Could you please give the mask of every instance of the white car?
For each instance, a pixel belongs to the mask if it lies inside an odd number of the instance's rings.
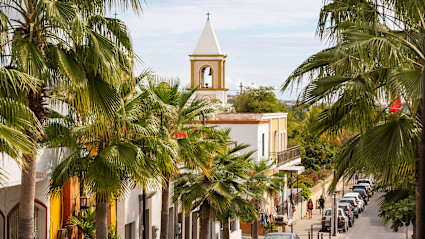
[[[346,193],[343,198],[354,198],[359,205],[360,211],[364,211],[365,207],[365,204],[360,194],[356,192],[352,192],[350,193]]]
[[[363,179],[359,179],[357,180],[357,184],[362,183],[367,183],[372,187],[373,187],[373,183],[371,179],[365,178]]]

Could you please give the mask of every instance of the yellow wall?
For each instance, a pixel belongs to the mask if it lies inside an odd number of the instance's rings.
[[[59,229],[61,228],[61,210],[62,206],[61,201],[61,196],[59,195],[57,196],[52,196],[50,199],[50,236],[49,238],[53,239],[57,239]]]
[[[275,119],[271,119],[270,126],[270,131],[269,133],[270,137],[269,152],[277,152],[281,151],[279,145],[279,136],[280,132],[278,120],[280,119],[276,118]],[[274,147],[275,143],[274,136],[275,131],[277,131],[277,146],[275,151]]]
[[[281,117],[283,118],[277,118],[271,119],[270,124],[270,130],[269,134],[270,138],[269,142],[269,152],[278,152],[282,151],[286,149],[284,144],[282,144],[282,137],[281,132],[283,132],[287,131],[287,122],[285,117]],[[275,151],[274,149],[274,143],[275,145],[274,134],[276,130],[277,132],[277,147]],[[287,140],[287,133],[286,134],[286,136],[285,133],[283,135],[283,141]]]
[[[111,200],[111,207],[110,211],[111,215],[111,226],[115,227],[116,228],[117,217],[116,212],[117,212],[116,205],[116,201],[117,203],[116,199],[112,199],[114,200]]]

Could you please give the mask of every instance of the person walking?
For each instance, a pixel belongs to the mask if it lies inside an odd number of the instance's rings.
[[[324,206],[325,202],[325,198],[324,200],[323,195],[321,195],[319,200],[320,214],[323,214]]]
[[[313,203],[311,199],[312,198],[310,198],[307,205],[308,210],[309,218],[313,218],[312,217]]]

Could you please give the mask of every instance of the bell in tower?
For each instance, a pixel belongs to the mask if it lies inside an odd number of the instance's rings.
[[[225,87],[225,62],[227,56],[223,54],[217,40],[209,18],[209,13],[208,18],[197,44],[193,54],[189,55],[191,63],[191,89],[198,87],[195,93],[198,97],[211,100],[218,100],[224,104],[227,104],[227,89]]]

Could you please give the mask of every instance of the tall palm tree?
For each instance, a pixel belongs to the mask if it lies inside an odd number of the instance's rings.
[[[41,84],[35,90],[30,90],[27,96],[26,103],[37,118],[43,124],[48,114],[46,97],[53,91],[65,92],[70,88],[87,93],[80,94],[81,98],[69,103],[80,110],[86,110],[89,104],[91,109],[108,112],[112,112],[117,109],[116,98],[110,85],[119,85],[122,73],[131,76],[130,65],[126,56],[132,55],[131,42],[124,25],[121,21],[104,17],[105,11],[113,5],[120,5],[124,9],[130,6],[136,11],[140,11],[140,2],[136,0],[110,1],[78,1],[32,0],[28,1],[5,0],[0,3],[1,35],[7,38],[2,44],[1,48],[8,48],[10,55],[1,55],[1,62],[5,64],[42,80]],[[22,172],[20,201],[19,208],[19,237],[28,239],[32,238],[36,163],[35,154],[25,154],[24,159],[27,166]],[[33,144],[37,144],[37,135],[28,131],[27,134]],[[80,58],[74,58],[79,53]]]
[[[51,193],[56,193],[63,189],[69,178],[73,176],[78,176],[81,183],[87,191],[95,196],[96,202],[96,238],[108,238],[107,215],[107,205],[111,199],[118,198],[131,190],[137,185],[145,185],[157,179],[158,172],[154,163],[149,157],[153,153],[145,151],[147,147],[141,147],[136,143],[142,141],[153,145],[156,150],[161,149],[161,154],[175,155],[172,145],[160,138],[159,119],[153,115],[153,94],[147,91],[137,91],[129,82],[123,84],[117,92],[118,95],[122,96],[121,105],[112,117],[106,114],[93,114],[91,120],[80,125],[76,125],[73,120],[62,116],[57,116],[55,120],[49,123],[46,129],[51,139],[50,143],[68,147],[74,152],[57,166],[53,173],[50,189]]]
[[[170,186],[172,181],[179,173],[179,167],[184,166],[191,168],[205,168],[211,162],[210,157],[211,147],[214,146],[212,140],[205,137],[204,131],[209,131],[208,127],[200,126],[199,121],[201,117],[206,116],[214,110],[211,104],[193,97],[196,89],[189,91],[179,91],[180,84],[177,82],[166,82],[162,81],[156,82],[151,81],[149,85],[150,89],[163,104],[173,108],[173,112],[168,114],[161,109],[156,110],[161,120],[161,132],[176,139],[176,143],[178,154],[177,156],[164,154],[157,158],[158,167],[162,175],[164,181],[162,186],[161,224],[160,239],[168,239],[169,216],[170,194]]]
[[[321,12],[318,27],[319,36],[332,40],[335,44],[311,57],[295,70],[285,83],[282,90],[295,83],[299,83],[303,78],[310,77],[310,82],[300,96],[298,103],[301,107],[310,105],[323,99],[330,99],[335,102],[321,114],[315,129],[318,134],[326,133],[337,134],[346,128],[358,134],[343,146],[337,157],[337,176],[334,181],[344,174],[353,175],[359,171],[376,174],[384,185],[394,185],[414,172],[416,154],[420,143],[419,136],[423,130],[418,118],[423,110],[421,103],[423,86],[421,78],[424,58],[423,40],[424,24],[423,20],[424,10],[423,1],[358,1],[338,0],[327,2]],[[404,101],[402,109],[392,115],[389,110],[393,102],[400,98]],[[422,174],[420,168],[417,172],[420,178]],[[424,214],[417,210],[418,216]]]

